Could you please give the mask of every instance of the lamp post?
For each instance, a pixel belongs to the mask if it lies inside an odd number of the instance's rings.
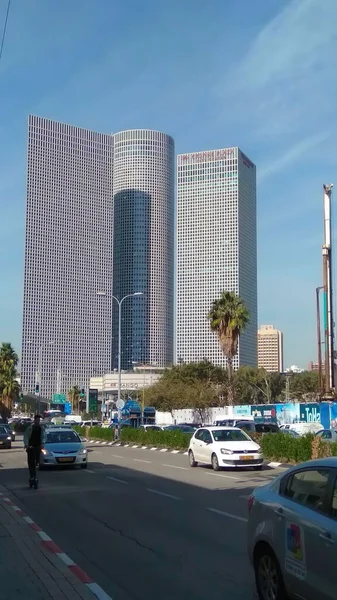
[[[121,336],[122,314],[122,305],[124,301],[128,298],[136,296],[141,296],[145,293],[141,292],[136,292],[134,293],[128,294],[120,299],[113,295],[112,294],[112,298],[117,302],[118,306],[118,397],[117,401],[118,417],[118,436],[119,434],[120,427],[121,407],[120,409],[121,399]],[[106,296],[105,292],[99,291],[101,292],[97,292],[97,295],[102,296]]]

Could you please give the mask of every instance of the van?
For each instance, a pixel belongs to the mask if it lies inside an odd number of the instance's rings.
[[[287,424],[281,425],[280,429],[282,433],[282,431],[291,429],[291,430],[295,431],[300,435],[304,435],[309,433],[313,433],[314,434],[323,429],[323,427],[321,423],[315,422],[301,422],[299,423]]]
[[[66,415],[64,421],[64,423],[70,422],[73,423],[81,424],[82,422],[82,417],[79,415],[72,414],[70,415]]]

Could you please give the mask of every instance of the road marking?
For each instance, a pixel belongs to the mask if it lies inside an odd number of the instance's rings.
[[[122,484],[128,484],[128,482],[115,477],[110,476],[106,477],[111,480],[115,481]]]
[[[42,540],[46,542],[49,542],[53,540],[43,531],[37,531],[37,533]]]
[[[181,470],[189,470],[188,468],[174,465],[165,464],[161,465],[165,467],[173,468]]]
[[[248,499],[249,497],[249,495],[240,495],[239,498]]]
[[[100,451],[95,450],[93,451],[97,454],[102,454],[102,452]]]
[[[213,508],[207,508],[208,511],[236,520],[247,523],[248,521],[248,519],[234,515],[230,513]]]
[[[186,456],[188,455],[188,452],[186,452],[182,453]]]
[[[124,447],[129,447],[129,444],[124,444]]]
[[[87,469],[87,471],[86,469],[87,473],[89,473],[94,474],[95,472],[95,471]]]
[[[230,479],[237,481],[238,481],[238,478],[236,477],[225,475],[224,475],[217,473],[210,473],[206,472],[205,474],[212,477],[216,476],[218,477]]]
[[[156,447],[152,447],[151,450],[154,451],[158,449]]]
[[[169,450],[166,448],[164,448],[159,451],[161,452],[166,452]]]
[[[269,462],[268,465],[269,466],[273,468],[276,468],[280,466],[281,464],[282,466],[282,463],[276,462]]]
[[[133,445],[132,448],[138,448],[138,445]]]
[[[147,446],[142,446],[141,449],[147,449]]]
[[[179,450],[174,450],[170,453],[175,454],[177,454],[181,451]]]
[[[132,459],[137,462],[151,464],[151,461],[138,459]]]
[[[124,456],[113,454],[110,455],[110,456],[123,459],[126,458]]]
[[[105,592],[97,583],[93,582],[94,583],[90,583],[86,584],[93,594],[99,600],[112,600],[110,596],[108,596]]]
[[[148,488],[147,487],[147,491],[151,492],[152,493],[166,497],[172,499],[177,500],[181,500],[179,497],[169,494],[156,490]]]
[[[74,561],[66,554],[62,552],[60,553],[56,553],[60,560],[66,564],[67,566],[71,566],[75,565]]]

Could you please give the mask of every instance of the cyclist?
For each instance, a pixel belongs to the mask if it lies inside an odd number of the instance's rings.
[[[34,422],[25,430],[24,435],[24,446],[26,450],[27,454],[27,458],[30,477],[29,482],[31,484],[37,482],[36,471],[36,467],[39,463],[41,450],[43,448],[46,438],[45,428],[41,426],[40,422],[41,420],[41,416],[37,414],[34,418]]]

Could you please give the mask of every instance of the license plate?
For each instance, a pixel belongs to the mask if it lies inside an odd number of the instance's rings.
[[[1,445],[5,442],[2,441],[0,441],[0,445]]]
[[[62,457],[58,459],[60,463],[61,462],[73,462],[73,458],[71,457]]]
[[[242,455],[241,457],[240,455],[240,460],[244,460],[243,461],[247,460],[251,460],[253,457],[250,455]]]

